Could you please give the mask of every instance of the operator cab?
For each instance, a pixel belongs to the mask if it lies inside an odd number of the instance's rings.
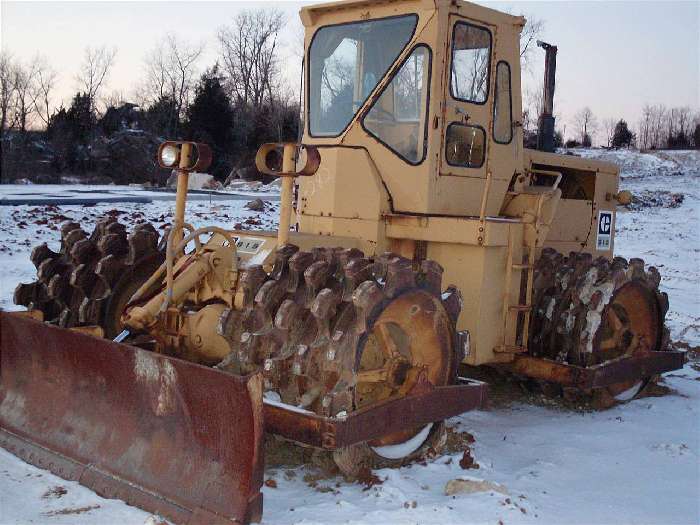
[[[373,213],[393,212],[465,216],[478,215],[485,179],[491,178],[487,213],[496,215],[515,172],[522,163],[522,135],[513,116],[520,115],[519,35],[525,20],[466,2],[441,0],[371,1],[361,0],[302,8],[301,17],[306,29],[304,142],[322,147],[322,162],[334,178],[351,177],[359,185],[358,171],[371,171],[387,193],[385,210]],[[336,148],[356,148],[366,153],[350,159]],[[339,211],[328,209],[335,217]]]

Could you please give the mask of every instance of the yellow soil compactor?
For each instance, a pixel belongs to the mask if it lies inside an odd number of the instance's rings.
[[[0,444],[23,459],[95,490],[186,524],[259,521],[262,512],[263,438],[265,431],[330,453],[342,472],[353,477],[370,468],[401,465],[443,446],[447,418],[484,405],[485,383],[460,377],[460,365],[499,367],[535,380],[552,390],[589,396],[603,406],[633,398],[657,374],[683,366],[683,354],[671,351],[664,320],[668,305],[657,270],[640,260],[613,257],[616,205],[630,196],[618,191],[618,169],[612,164],[553,154],[553,103],[556,47],[541,43],[546,52],[545,105],[539,124],[538,150],[523,149],[519,38],[525,19],[457,0],[356,0],[302,8],[305,37],[303,138],[301,144],[265,144],[255,160],[261,172],[282,177],[279,232],[239,231],[212,227],[196,228],[184,222],[188,172],[207,169],[212,157],[206,144],[166,141],[158,151],[160,165],[179,170],[175,219],[162,239],[148,223],[129,231],[112,217],[101,220],[91,234],[73,222],[62,225],[59,253],[42,244],[31,253],[38,280],[17,286],[15,300],[29,311],[1,314]]]

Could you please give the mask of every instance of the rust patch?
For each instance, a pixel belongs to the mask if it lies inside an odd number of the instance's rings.
[[[262,442],[262,380],[261,375],[237,376],[140,349],[41,323],[21,316],[0,312],[1,341],[0,396],[0,445],[26,461],[66,479],[74,480],[107,498],[116,498],[179,523],[246,522],[261,518],[263,473]]]

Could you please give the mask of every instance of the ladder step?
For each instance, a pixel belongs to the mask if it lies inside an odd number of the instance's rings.
[[[503,353],[518,354],[528,352],[527,347],[523,346],[501,345],[494,348],[495,353]]]
[[[513,306],[509,306],[509,310],[521,312],[528,312],[532,310],[532,306],[530,305],[511,305]]]
[[[535,267],[533,266],[535,265],[527,264],[512,264],[512,268],[514,269],[521,270],[528,270]]]

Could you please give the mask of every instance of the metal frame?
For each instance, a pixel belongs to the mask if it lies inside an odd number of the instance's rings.
[[[524,355],[517,355],[510,368],[514,373],[559,384],[564,387],[575,388],[586,390],[601,388],[628,381],[657,375],[666,372],[682,368],[685,362],[685,353],[678,351],[653,351],[643,354],[630,357],[625,357],[590,367],[583,367],[561,363],[546,359]]]
[[[328,450],[333,450],[368,441],[405,429],[447,419],[470,410],[486,408],[488,388],[484,382],[460,378],[461,384],[439,387],[433,387],[427,380],[417,385],[408,396],[391,398],[370,406],[362,408],[343,417],[324,417],[303,409],[264,399],[264,410],[265,430],[301,444]]]

